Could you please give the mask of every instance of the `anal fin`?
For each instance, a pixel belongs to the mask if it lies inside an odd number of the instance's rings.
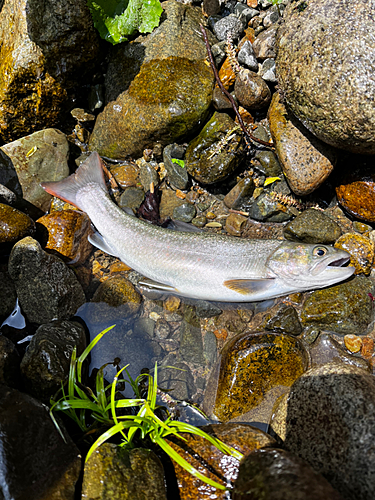
[[[103,237],[99,232],[96,231],[88,237],[89,242],[94,246],[106,253],[113,256],[118,257],[117,253],[113,250]]]
[[[158,282],[148,278],[142,278],[138,283],[139,286],[142,286],[147,288],[151,290],[155,290],[165,292],[179,293],[177,289],[169,285]]]
[[[224,286],[240,294],[249,296],[263,292],[264,292],[274,284],[274,278],[262,278],[258,279],[233,279],[224,281]]]

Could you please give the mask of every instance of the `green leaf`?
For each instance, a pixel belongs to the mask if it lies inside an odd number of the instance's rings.
[[[87,0],[88,5],[93,19],[95,28],[99,31],[100,36],[113,44],[116,44],[127,40],[127,36],[133,34],[137,31],[142,33],[151,32],[159,23],[162,10],[159,0]]]
[[[93,348],[105,334],[116,326],[117,325],[112,325],[104,330],[95,337],[86,348],[84,351],[77,360],[77,379],[81,384],[81,375],[82,365],[86,358],[89,354]],[[70,383],[70,378],[71,376],[69,373],[69,381]]]
[[[185,163],[184,160],[176,159],[177,158],[172,158],[172,163],[178,164],[179,166],[183,168],[185,167]]]

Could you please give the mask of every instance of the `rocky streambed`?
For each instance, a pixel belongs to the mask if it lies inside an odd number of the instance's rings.
[[[259,499],[372,499],[375,483],[373,442],[375,410],[374,354],[374,187],[374,22],[370,4],[331,0],[287,1],[273,5],[266,0],[190,3],[164,1],[160,25],[151,33],[132,37],[129,42],[111,46],[99,38],[84,0],[50,2],[4,0],[1,8],[0,109],[0,384],[1,494],[4,499],[203,499],[208,498]],[[257,303],[225,304],[151,293],[138,286],[141,276],[116,258],[92,247],[87,238],[93,230],[86,214],[44,192],[39,183],[60,180],[71,174],[92,150],[103,156],[111,196],[119,206],[157,224],[170,220],[206,231],[243,238],[276,239],[333,246],[347,251],[356,274],[345,282],[326,288]],[[116,323],[92,350],[90,370],[102,367],[109,383],[120,367],[127,365],[132,378],[158,365],[159,400],[176,418],[199,426],[246,455],[242,462],[225,455],[199,437],[185,436],[188,441],[172,440],[170,444],[198,470],[230,487],[225,493],[199,481],[154,449],[136,448],[126,453],[113,442],[102,444],[85,464],[88,443],[68,420],[60,420],[65,440],[57,431],[48,413],[51,399],[67,379],[73,348],[79,356],[96,334]],[[209,62],[201,24],[204,28],[221,81],[236,105],[219,89]]]

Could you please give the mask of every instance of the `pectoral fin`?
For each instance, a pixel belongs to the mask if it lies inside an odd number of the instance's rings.
[[[251,295],[260,293],[265,291],[269,288],[274,284],[274,278],[262,278],[258,279],[233,279],[224,281],[224,286],[240,294],[245,295]]]
[[[179,293],[177,289],[169,285],[158,282],[155,281],[147,278],[142,278],[138,283],[139,286],[141,286],[145,287],[149,289],[167,292]]]
[[[94,246],[106,253],[113,256],[118,257],[117,253],[112,249],[106,241],[101,234],[96,231],[91,235],[88,238],[89,242]]]

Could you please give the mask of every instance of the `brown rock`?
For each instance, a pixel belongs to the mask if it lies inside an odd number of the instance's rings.
[[[39,225],[38,229],[45,241],[45,249],[51,251],[70,264],[79,264],[85,261],[91,251],[92,247],[87,238],[91,231],[91,226],[90,221],[85,213],[74,210],[64,210],[60,211],[55,211],[38,219],[37,224]]]
[[[27,236],[33,236],[35,233],[35,225],[33,220],[27,215],[16,209],[4,204],[0,204],[0,253],[9,252],[14,243]]]
[[[228,90],[235,82],[236,78],[236,74],[231,66],[229,58],[227,57],[224,61],[219,71],[219,77],[225,89]]]
[[[234,90],[235,90],[235,94],[238,100],[243,107],[250,110],[256,110],[261,109],[267,106],[271,99],[271,93],[269,87],[263,79],[255,73],[247,69],[242,69],[236,78]]]
[[[347,251],[350,255],[350,265],[355,267],[355,274],[362,274],[369,275],[371,271],[372,265],[374,258],[374,244],[366,237],[356,233],[346,233],[337,240],[334,246],[337,248]]]
[[[111,173],[114,177],[116,181],[123,190],[128,187],[132,187],[136,186],[139,181],[139,171],[136,165],[130,163],[122,165],[111,168]]]
[[[278,158],[289,185],[295,194],[300,195],[306,195],[312,192],[320,186],[332,171],[336,162],[336,154],[333,149],[325,145],[317,139],[294,118],[288,113],[284,105],[281,103],[279,94],[275,93],[272,99],[268,114],[270,129],[276,150]]]
[[[344,340],[345,347],[352,353],[356,353],[360,351],[362,346],[362,341],[361,337],[358,336],[353,334],[347,334],[349,335],[345,335]]]
[[[239,214],[231,213],[226,219],[225,229],[228,234],[235,236],[240,236],[242,232],[247,221],[247,218]]]
[[[375,174],[371,170],[373,169],[358,169],[345,178],[342,183],[336,188],[336,192],[339,203],[351,214],[360,219],[370,222],[375,222]]]

